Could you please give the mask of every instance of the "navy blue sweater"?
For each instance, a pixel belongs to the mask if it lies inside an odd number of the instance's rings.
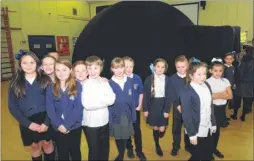
[[[229,81],[231,85],[232,88],[234,84],[234,78],[235,76],[234,72],[235,70],[234,66],[231,66],[229,67],[225,65],[224,68],[224,78],[227,78]]]
[[[53,85],[47,88],[47,101],[46,99],[47,107],[47,112],[49,117],[50,117],[53,128],[57,130],[60,125],[62,125],[68,130],[72,130],[82,126],[81,125],[83,114],[83,107],[81,101],[81,97],[82,87],[80,83],[76,82],[77,86],[77,96],[73,97],[74,96],[71,97],[67,95],[68,89],[67,89],[63,92],[61,89],[60,92],[61,96],[59,97],[54,96],[53,91]]]
[[[141,79],[137,74],[133,74],[133,78],[132,78],[134,85],[134,90],[135,102],[136,106],[135,104],[136,108],[138,106],[140,102],[139,101],[139,95],[142,94],[143,94],[143,89],[144,91],[143,86],[143,84]]]
[[[131,78],[127,78],[127,80],[125,83],[123,90],[121,88],[118,84],[111,79],[110,79],[109,83],[112,89],[116,96],[116,97],[115,101],[113,105],[109,107],[109,123],[118,124],[120,123],[120,119],[122,115],[126,115],[129,121],[133,123],[135,123],[136,119],[136,108],[134,90],[134,84],[132,79]]]
[[[179,77],[177,73],[174,74],[170,77],[169,78],[168,89],[170,104],[173,103],[173,107],[176,108],[179,104],[180,106],[180,92],[183,87],[184,89],[185,83],[185,79],[180,77]]]
[[[182,115],[184,126],[186,129],[187,133],[189,137],[194,136],[198,133],[200,122],[200,98],[198,94],[196,92],[191,86],[192,85],[186,85],[185,87],[181,89],[180,94],[180,98],[182,110]],[[211,101],[211,118],[212,126],[216,126],[216,122],[214,114],[214,109]],[[206,84],[211,92],[211,89],[208,83],[206,83]]]
[[[17,98],[13,91],[14,90],[9,90],[8,103],[9,110],[12,115],[21,125],[27,127],[27,129],[32,122],[27,118],[29,117],[40,112],[45,112],[46,110],[46,90],[41,88],[39,81],[35,79],[33,83],[31,85],[25,78],[25,89],[26,95],[22,98]],[[45,125],[49,125],[50,119],[46,116],[44,123]]]

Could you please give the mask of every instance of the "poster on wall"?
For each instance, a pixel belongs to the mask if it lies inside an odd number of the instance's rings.
[[[78,37],[73,37],[73,50],[75,47],[75,45],[77,41]]]
[[[57,36],[57,44],[58,52],[60,56],[68,56],[70,55],[69,44],[69,40],[68,36]]]

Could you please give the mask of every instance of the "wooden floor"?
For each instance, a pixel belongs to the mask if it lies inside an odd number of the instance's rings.
[[[253,113],[247,115],[246,122],[242,122],[239,120],[231,121],[231,125],[227,128],[221,130],[221,135],[219,145],[219,150],[223,152],[225,156],[224,160],[253,160]],[[21,141],[20,136],[18,125],[16,121],[10,114],[8,110],[7,104],[7,100],[8,82],[1,83],[1,98],[2,103],[1,110],[1,131],[2,129],[1,136],[1,154],[2,160],[30,160],[30,156],[26,149],[23,146]],[[142,116],[141,126],[142,130],[143,142],[143,150],[149,160],[188,160],[189,154],[182,149],[180,151],[179,155],[175,157],[171,157],[170,153],[172,146],[172,142],[171,125],[168,129],[166,134],[164,138],[160,140],[161,146],[164,153],[164,157],[159,157],[155,155],[154,144],[152,134],[152,130],[144,123],[144,119]],[[81,147],[83,160],[87,160],[88,150],[86,141],[84,136],[82,133],[82,143]],[[112,160],[116,157],[117,151],[114,140],[111,138],[110,147],[110,159]],[[171,118],[170,120],[170,126],[172,123]],[[226,111],[230,114],[231,114],[231,111]],[[126,156],[126,160],[130,160]],[[184,147],[183,143],[181,147]]]

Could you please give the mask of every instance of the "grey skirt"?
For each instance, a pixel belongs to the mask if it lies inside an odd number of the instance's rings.
[[[110,136],[114,137],[117,140],[124,139],[128,139],[132,136],[134,135],[134,130],[133,125],[127,118],[127,116],[123,115],[120,119],[120,123],[118,124],[112,123],[114,124],[110,124]]]
[[[240,83],[242,84],[237,85],[239,84],[236,85],[235,94],[239,95],[237,96],[246,97],[253,97],[254,95],[254,88],[253,83]]]

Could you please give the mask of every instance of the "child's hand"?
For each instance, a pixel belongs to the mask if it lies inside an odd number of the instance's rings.
[[[168,118],[169,116],[169,114],[168,113],[164,113],[164,118]]]
[[[180,113],[181,113],[181,106],[179,105],[178,104],[177,108]]]
[[[29,128],[30,130],[39,132],[40,128],[40,125],[36,123],[32,122],[29,126]]]
[[[197,145],[198,141],[197,143],[197,135],[195,138],[191,139],[190,138],[190,143],[194,145]]]
[[[65,134],[67,131],[67,129],[62,125],[61,124],[58,128],[58,129],[60,132]]]
[[[212,133],[216,133],[217,128],[218,127],[214,126],[212,128]]]
[[[148,112],[144,112],[144,116],[147,117],[148,117],[149,113]]]
[[[137,109],[135,110],[140,111],[141,110],[141,106],[139,106],[135,108]]]
[[[48,130],[48,126],[44,125],[46,124],[41,124],[40,126],[40,130],[38,131],[39,133],[46,132]]]
[[[109,82],[109,80],[107,78],[103,77],[102,78],[103,82]]]

